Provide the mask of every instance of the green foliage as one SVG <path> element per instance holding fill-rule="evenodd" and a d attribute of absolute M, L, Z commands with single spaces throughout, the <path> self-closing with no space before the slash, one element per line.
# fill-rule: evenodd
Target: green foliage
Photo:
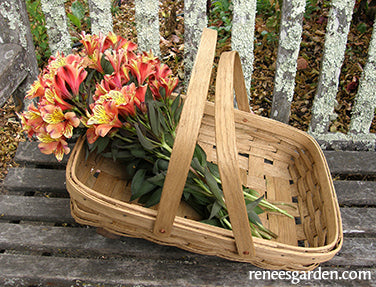
<path fill-rule="evenodd" d="M 214 0 L 212 3 L 212 7 L 211 12 L 209 16 L 209 21 L 211 28 L 212 28 L 218 31 L 218 39 L 219 44 L 225 43 L 227 39 L 231 37 L 232 21 L 232 6 L 230 0 Z"/>
<path fill-rule="evenodd" d="M 307 0 L 306 3 L 305 13 L 304 16 L 306 19 L 310 19 L 311 15 L 315 12 L 320 10 L 320 9 L 318 5 L 317 0 Z"/>
<path fill-rule="evenodd" d="M 367 31 L 367 26 L 366 24 L 362 22 L 363 23 L 358 24 L 357 26 L 357 30 L 361 33 L 363 34 L 364 33 Z"/>
<path fill-rule="evenodd" d="M 67 16 L 74 28 L 80 33 L 83 29 L 84 27 L 88 30 L 90 30 L 90 24 L 91 26 L 90 17 L 85 16 L 88 14 L 88 6 L 85 0 L 83 4 L 77 0 L 72 3 L 70 11 L 71 10 L 72 13 L 67 13 Z"/>
<path fill-rule="evenodd" d="M 45 19 L 43 13 L 41 9 L 41 4 L 40 0 L 26 0 L 26 5 L 30 20 L 30 26 L 32 34 L 36 52 L 36 56 L 38 63 L 39 67 L 42 67 L 48 60 L 51 54 L 51 52 L 49 48 L 48 39 L 47 33 L 45 25 Z"/>

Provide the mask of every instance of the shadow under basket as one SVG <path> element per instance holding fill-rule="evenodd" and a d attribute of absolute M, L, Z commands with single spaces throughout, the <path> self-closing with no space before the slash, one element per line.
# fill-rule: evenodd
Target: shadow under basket
<path fill-rule="evenodd" d="M 130 184 L 127 185 L 125 170 L 120 164 L 96 154 L 91 154 L 85 161 L 86 149 L 83 137 L 76 144 L 68 162 L 67 171 L 67 188 L 70 194 L 72 216 L 79 223 L 103 228 L 110 232 L 120 235 L 143 238 L 160 244 L 171 245 L 200 254 L 214 255 L 236 261 L 248 262 L 261 268 L 293 270 L 312 270 L 322 262 L 329 260 L 338 252 L 342 244 L 342 226 L 337 200 L 326 161 L 323 154 L 314 139 L 305 133 L 279 122 L 241 111 L 235 110 L 235 128 L 241 178 L 244 185 L 257 191 L 272 203 L 282 203 L 281 207 L 294 216 L 295 220 L 282 215 L 271 213 L 262 214 L 261 219 L 264 225 L 279 235 L 276 240 L 253 238 L 255 256 L 246 258 L 238 254 L 232 231 L 198 222 L 194 212 L 183 201 L 174 222 L 171 234 L 167 237 L 161 237 L 152 231 L 158 210 L 143 207 L 136 203 L 130 203 Z M 199 133 L 198 142 L 206 152 L 208 161 L 216 162 L 216 150 L 214 120 L 214 104 L 207 102 Z"/>

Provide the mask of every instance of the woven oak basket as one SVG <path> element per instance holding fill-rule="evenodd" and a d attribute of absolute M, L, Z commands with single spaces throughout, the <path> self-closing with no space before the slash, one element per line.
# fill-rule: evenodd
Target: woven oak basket
<path fill-rule="evenodd" d="M 160 203 L 156 209 L 145 208 L 136 203 L 130 203 L 130 187 L 127 183 L 124 168 L 119 164 L 95 154 L 85 159 L 85 142 L 83 138 L 78 141 L 70 157 L 66 170 L 67 188 L 71 197 L 71 213 L 77 222 L 98 227 L 119 235 L 143 238 L 160 244 L 171 245 L 193 252 L 221 257 L 236 261 L 247 262 L 265 269 L 312 270 L 319 264 L 332 258 L 341 249 L 343 236 L 340 214 L 336 196 L 326 160 L 316 141 L 306 133 L 276 121 L 250 114 L 240 61 L 236 52 L 222 53 L 218 68 L 215 104 L 206 101 L 216 42 L 216 32 L 205 28 L 202 38 L 180 120 Z M 197 222 L 197 216 L 181 199 L 183 189 L 196 142 L 206 151 L 208 160 L 218 164 L 226 203 L 233 231 Z M 294 216 L 295 220 L 278 214 L 268 213 L 261 216 L 263 224 L 279 236 L 276 240 L 252 239 L 242 192 L 242 185 L 256 190 L 272 203 L 285 203 L 282 207 Z M 233 95 L 235 89 L 239 110 L 233 109 Z"/>

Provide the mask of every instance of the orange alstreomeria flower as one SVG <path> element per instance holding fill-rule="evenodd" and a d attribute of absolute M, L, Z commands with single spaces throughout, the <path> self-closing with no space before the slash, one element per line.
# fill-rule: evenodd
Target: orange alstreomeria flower
<path fill-rule="evenodd" d="M 99 136 L 104 137 L 114 128 L 119 128 L 123 126 L 123 122 L 119 118 L 120 115 L 124 120 L 129 116 L 134 116 L 136 113 L 136 106 L 141 107 L 141 100 L 145 98 L 146 87 L 136 87 L 134 83 L 123 87 L 120 91 L 112 90 L 98 97 L 94 104 L 90 105 L 93 112 L 89 117 L 86 124 L 89 128 L 86 135 L 89 143 L 93 143 Z"/>
<path fill-rule="evenodd" d="M 56 139 L 63 137 L 63 136 L 67 138 L 71 138 L 73 134 L 73 128 L 78 127 L 80 123 L 79 119 L 74 112 L 68 112 L 64 113 L 60 107 L 52 105 L 46 105 L 41 108 L 41 115 L 43 119 L 47 124 L 46 127 L 46 131 L 50 136 L 51 138 Z"/>
<path fill-rule="evenodd" d="M 69 149 L 68 144 L 66 141 L 63 137 L 59 138 L 53 138 L 47 133 L 40 133 L 37 137 L 40 142 L 38 146 L 41 152 L 45 154 L 54 154 L 58 161 L 62 161 L 64 154 L 68 154 L 70 151 L 70 147 Z"/>

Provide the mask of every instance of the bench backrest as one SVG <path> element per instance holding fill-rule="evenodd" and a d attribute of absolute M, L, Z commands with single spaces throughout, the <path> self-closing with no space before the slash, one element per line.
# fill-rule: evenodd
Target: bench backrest
<path fill-rule="evenodd" d="M 309 128 L 309 132 L 321 143 L 323 148 L 375 149 L 375 135 L 369 132 L 374 115 L 376 104 L 376 37 L 374 28 L 369 47 L 368 59 L 364 68 L 352 113 L 350 128 L 348 134 L 328 132 L 330 123 L 333 118 L 341 68 L 344 58 L 348 34 L 354 8 L 355 0 L 332 0 L 327 26 L 324 51 L 318 86 L 312 109 L 312 116 Z M 271 117 L 280 121 L 287 123 L 289 119 L 291 103 L 293 99 L 298 56 L 302 37 L 302 24 L 307 0 L 283 0 L 278 53 L 276 66 Z M 254 56 L 253 56 L 256 7 L 257 0 L 233 0 L 233 22 L 231 39 L 233 50 L 237 50 L 240 54 L 248 90 L 249 90 L 252 76 Z M 185 76 L 189 77 L 202 29 L 207 26 L 207 0 L 184 0 L 184 36 Z M 158 17 L 159 5 L 159 0 L 135 0 L 135 16 L 138 44 L 141 50 L 151 50 L 159 56 L 159 21 Z M 42 0 L 42 7 L 46 20 L 50 46 L 52 53 L 59 51 L 69 52 L 72 44 L 68 29 L 64 5 L 65 0 Z M 24 0 L 3 0 L 0 4 L 0 20 L 8 19 L 8 26 L 13 36 L 8 37 L 11 41 L 20 43 L 28 51 L 31 58 L 29 35 L 30 31 L 27 21 L 16 21 L 18 15 L 26 15 Z M 90 12 L 92 33 L 107 32 L 111 31 L 113 27 L 111 12 L 112 0 L 88 0 Z M 5 39 L 0 33 L 0 43 Z"/>

